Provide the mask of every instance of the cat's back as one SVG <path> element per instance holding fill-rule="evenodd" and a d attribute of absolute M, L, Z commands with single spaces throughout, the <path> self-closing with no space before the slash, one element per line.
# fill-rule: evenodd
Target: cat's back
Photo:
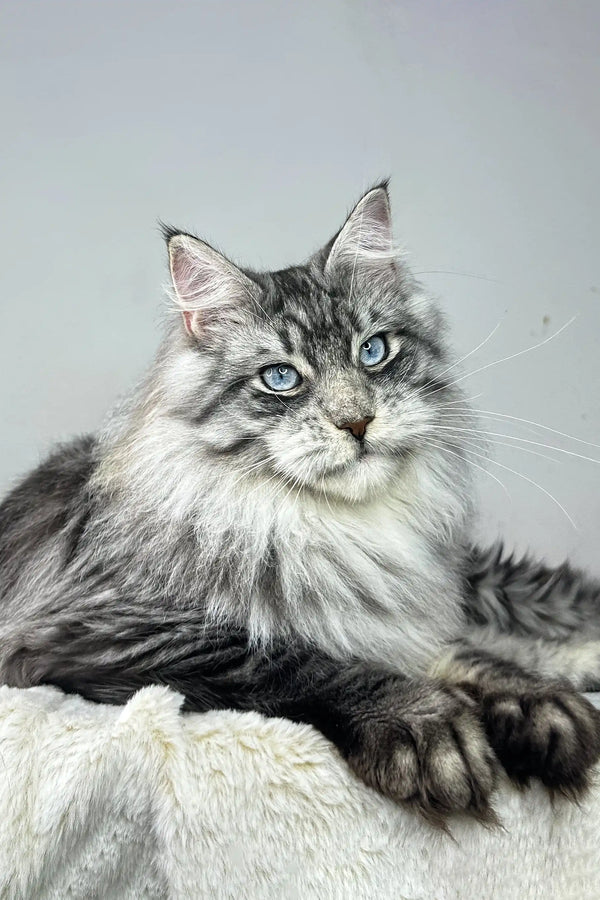
<path fill-rule="evenodd" d="M 75 551 L 89 515 L 88 484 L 96 464 L 96 438 L 88 435 L 56 448 L 50 456 L 20 482 L 6 497 L 0 505 L 0 598 L 3 603 L 15 595 L 26 582 L 43 578 L 43 568 L 47 571 L 66 564 Z"/>

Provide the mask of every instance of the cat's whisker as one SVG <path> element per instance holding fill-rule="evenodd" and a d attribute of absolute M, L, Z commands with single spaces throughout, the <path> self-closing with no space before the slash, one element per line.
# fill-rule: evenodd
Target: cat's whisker
<path fill-rule="evenodd" d="M 241 481 L 248 477 L 247 476 L 269 464 L 276 462 L 269 454 L 266 459 L 258 461 L 242 470 L 238 478 L 230 485 L 232 490 Z M 247 494 L 250 496 L 264 484 L 266 484 L 278 477 L 279 477 L 277 472 L 264 482 L 261 482 Z"/>
<path fill-rule="evenodd" d="M 250 497 L 257 492 L 262 490 L 268 485 L 272 484 L 272 482 L 277 480 L 281 478 L 280 474 L 276 472 L 265 480 L 260 482 L 247 493 L 246 499 Z M 278 490 L 275 495 L 276 497 L 280 491 Z"/>
<path fill-rule="evenodd" d="M 445 413 L 450 417 L 455 416 L 456 418 L 460 418 L 464 416 L 473 416 L 476 411 L 471 405 L 466 405 L 462 406 L 457 403 L 453 406 L 449 405 L 439 406 L 433 406 L 436 413 Z"/>
<path fill-rule="evenodd" d="M 289 496 L 294 491 L 296 492 L 293 498 L 291 508 L 292 512 L 296 506 L 300 496 L 305 489 L 305 484 L 301 482 L 301 478 L 299 474 L 297 477 L 293 479 L 291 485 L 282 500 L 280 505 L 276 511 L 276 516 L 279 515 Z M 308 477 L 310 476 L 314 470 L 314 465 L 309 467 Z"/>
<path fill-rule="evenodd" d="M 565 508 L 553 494 L 533 479 L 523 473 L 508 466 L 494 459 L 462 445 L 464 453 L 477 457 L 498 466 L 503 469 L 519 477 L 534 486 L 551 499 L 554 504 L 560 509 L 574 529 L 579 530 L 573 519 Z M 451 451 L 439 442 L 430 439 L 430 443 L 442 450 L 447 450 L 447 452 L 456 452 Z M 488 472 L 488 470 L 470 460 L 470 464 L 484 471 Z M 456 440 L 462 444 L 464 440 L 460 437 L 456 436 Z M 516 446 L 514 449 L 527 449 Z"/>
<path fill-rule="evenodd" d="M 589 446 L 600 449 L 600 444 L 582 439 L 561 431 L 552 427 L 523 418 L 497 412 L 475 409 L 474 412 L 478 415 L 510 420 L 526 425 L 545 430 L 564 438 L 570 440 Z"/>
<path fill-rule="evenodd" d="M 303 477 L 299 472 L 291 481 L 285 480 L 282 485 L 281 490 L 276 493 L 275 497 L 277 498 L 287 486 L 288 488 L 280 504 L 275 511 L 275 517 L 278 517 L 285 504 L 288 497 L 292 491 L 297 489 L 297 494 L 294 501 L 294 506 L 303 490 L 305 490 L 305 482 L 309 482 L 316 465 L 316 459 L 309 464 L 308 473 Z"/>
<path fill-rule="evenodd" d="M 464 408 L 465 411 L 472 412 L 471 406 L 466 406 L 485 395 L 481 391 L 480 393 L 472 396 L 463 396 L 440 406 L 434 407 L 437 409 L 458 408 Z M 464 407 L 460 407 L 460 404 L 464 404 Z"/>
<path fill-rule="evenodd" d="M 495 481 L 502 489 L 506 494 L 512 504 L 512 498 L 505 484 L 496 476 L 483 466 L 479 465 L 471 460 L 468 464 L 481 471 Z M 429 440 L 426 445 L 431 445 L 436 447 L 443 452 L 449 453 L 461 459 L 465 458 L 461 454 L 454 450 L 451 450 L 447 445 Z"/>
<path fill-rule="evenodd" d="M 477 432 L 473 431 L 474 437 L 465 437 L 461 434 L 455 434 L 451 427 L 438 426 L 434 426 L 432 430 L 436 431 L 441 430 L 448 433 L 450 438 L 455 436 L 456 440 L 478 445 L 484 450 L 486 445 L 509 447 L 508 448 L 517 450 L 557 463 L 561 461 L 542 452 L 504 441 L 495 440 L 493 441 L 486 441 L 477 437 Z M 460 429 L 461 433 L 464 430 Z M 510 438 L 512 436 L 505 436 Z"/>
<path fill-rule="evenodd" d="M 481 434 L 487 434 L 476 429 L 467 429 L 456 426 L 444 426 L 436 423 L 428 426 L 426 434 L 439 432 L 443 432 L 440 438 L 454 439 L 461 444 L 472 444 L 484 449 L 489 445 L 498 446 L 503 446 L 520 451 L 554 462 L 560 462 L 560 460 L 538 451 L 505 441 L 497 440 L 490 441 L 482 438 Z M 420 425 L 421 423 L 402 422 L 407 427 Z M 512 435 L 499 435 L 508 439 L 512 439 Z M 557 448 L 547 447 L 550 449 L 559 449 Z"/>
<path fill-rule="evenodd" d="M 443 426 L 436 423 L 436 427 L 441 428 L 452 428 L 456 431 L 468 433 L 474 433 L 491 437 L 506 438 L 514 441 L 544 448 L 555 452 L 560 453 L 592 463 L 600 464 L 600 460 L 577 452 L 543 442 L 535 441 L 513 434 L 500 433 L 481 429 L 467 429 L 459 425 L 453 426 Z M 453 415 L 443 417 L 444 420 L 453 419 Z M 462 420 L 458 419 L 459 423 Z"/>
<path fill-rule="evenodd" d="M 252 299 L 255 304 L 261 311 L 267 320 L 272 326 L 275 329 L 277 329 L 277 325 L 273 320 L 268 314 L 262 305 L 255 296 Z M 260 321 L 260 316 L 255 317 Z"/>
<path fill-rule="evenodd" d="M 504 320 L 504 318 L 498 321 L 492 330 L 480 344 L 461 358 L 449 366 L 436 376 L 436 379 L 442 378 L 445 374 L 460 365 L 469 358 L 476 353 L 490 341 L 500 327 Z M 423 386 L 424 390 L 432 383 L 433 379 Z"/>
<path fill-rule="evenodd" d="M 466 379 L 503 363 L 510 361 L 544 346 L 559 335 L 576 320 L 577 316 L 574 316 L 569 320 L 555 332 L 543 340 L 529 347 L 500 359 L 487 364 L 472 371 L 464 374 L 458 378 L 429 393 L 428 398 L 432 397 L 441 390 L 445 390 L 460 383 Z"/>
<path fill-rule="evenodd" d="M 321 477 L 320 491 L 326 502 L 330 512 L 333 514 L 333 510 L 330 503 L 325 486 L 325 473 L 323 473 Z"/>
<path fill-rule="evenodd" d="M 451 401 L 439 405 L 436 403 L 432 404 L 433 410 L 443 410 L 447 409 L 454 410 L 462 410 L 472 416 L 473 412 L 472 407 L 466 405 L 474 402 L 484 395 L 484 391 L 472 396 L 461 396 Z M 423 402 L 423 396 L 417 391 L 423 388 L 408 393 L 404 399 L 406 403 L 417 402 Z M 432 394 L 426 394 L 427 402 Z"/>
<path fill-rule="evenodd" d="M 426 270 L 422 271 L 416 271 L 412 273 L 416 276 L 427 275 L 433 274 L 452 275 L 486 281 L 491 283 L 500 284 L 500 280 L 475 273 L 471 273 L 454 270 Z"/>
<path fill-rule="evenodd" d="M 291 411 L 290 407 L 283 400 L 278 394 L 274 394 L 275 398 L 289 411 Z"/>
<path fill-rule="evenodd" d="M 578 531 L 578 527 L 563 505 L 545 488 L 537 482 L 517 470 L 515 470 L 492 458 L 488 458 L 471 450 L 465 448 L 465 452 L 471 454 L 488 461 L 521 478 L 536 487 L 553 501 L 556 505 L 563 513 L 574 529 Z"/>

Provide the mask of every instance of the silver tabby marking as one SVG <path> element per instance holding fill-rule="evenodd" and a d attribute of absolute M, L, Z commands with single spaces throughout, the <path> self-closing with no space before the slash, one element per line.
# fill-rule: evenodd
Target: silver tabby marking
<path fill-rule="evenodd" d="M 11 493 L 0 508 L 0 675 L 14 685 L 53 683 L 100 701 L 121 702 L 143 683 L 164 682 L 184 692 L 189 709 L 235 706 L 311 722 L 333 740 L 361 778 L 397 800 L 411 800 L 431 818 L 462 808 L 485 815 L 498 759 L 518 781 L 536 774 L 550 786 L 575 793 L 586 785 L 588 769 L 600 753 L 600 729 L 595 712 L 567 686 L 541 678 L 571 677 L 573 685 L 598 683 L 598 586 L 567 569 L 550 573 L 471 549 L 471 474 L 459 436 L 471 423 L 449 371 L 453 364 L 440 314 L 393 249 L 388 194 L 384 184 L 365 194 L 334 239 L 303 265 L 270 274 L 240 269 L 200 239 L 167 229 L 174 301 L 179 309 L 148 378 L 111 419 L 102 435 L 60 449 Z M 278 394 L 260 376 L 262 368 L 283 365 L 297 369 L 301 382 Z M 384 335 L 387 356 L 372 368 L 361 364 L 360 347 L 373 335 Z M 436 428 L 450 409 L 456 431 Z M 346 425 L 367 422 L 361 440 Z"/>

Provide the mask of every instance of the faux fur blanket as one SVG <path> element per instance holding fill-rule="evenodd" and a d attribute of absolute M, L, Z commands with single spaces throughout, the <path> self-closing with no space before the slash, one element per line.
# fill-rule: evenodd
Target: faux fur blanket
<path fill-rule="evenodd" d="M 360 900 L 529 900 L 598 900 L 600 896 L 600 789 L 580 807 L 560 800 L 553 805 L 541 788 L 522 793 L 502 784 L 495 804 L 504 828 L 487 830 L 473 821 L 455 821 L 450 838 L 372 792 L 355 779 L 329 743 L 310 727 L 233 711 L 181 716 L 179 696 L 162 687 L 142 689 L 126 707 L 97 706 L 51 688 L 20 690 L 0 687 L 0 898 L 86 898 L 194 898 Z"/>

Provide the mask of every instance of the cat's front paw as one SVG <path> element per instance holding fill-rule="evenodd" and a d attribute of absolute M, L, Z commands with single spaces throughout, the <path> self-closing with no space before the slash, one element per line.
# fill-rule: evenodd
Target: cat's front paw
<path fill-rule="evenodd" d="M 488 799 L 494 788 L 498 765 L 477 715 L 476 705 L 459 691 L 432 683 L 419 684 L 398 698 L 391 696 L 361 717 L 358 739 L 348 756 L 349 765 L 366 783 L 397 802 L 409 803 L 431 821 L 441 825 L 449 814 L 466 811 L 491 821 L 494 817 Z"/>
<path fill-rule="evenodd" d="M 489 741 L 509 776 L 521 784 L 527 784 L 531 777 L 537 777 L 549 788 L 576 798 L 588 787 L 591 767 L 600 759 L 600 713 L 583 697 L 572 689 L 540 683 L 522 691 L 500 691 L 483 695 L 483 717 Z"/>

